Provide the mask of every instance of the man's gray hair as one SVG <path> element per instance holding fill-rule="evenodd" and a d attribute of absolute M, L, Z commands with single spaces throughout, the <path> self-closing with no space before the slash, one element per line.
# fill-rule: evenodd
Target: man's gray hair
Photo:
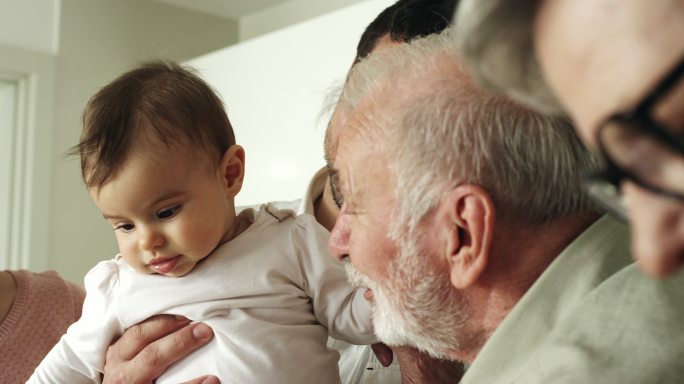
<path fill-rule="evenodd" d="M 545 113 L 559 115 L 563 114 L 563 109 L 545 82 L 535 55 L 532 33 L 533 22 L 540 0 L 463 0 L 457 9 L 454 24 L 457 49 L 465 66 L 470 70 L 478 81 L 490 88 L 504 92 L 514 99 Z"/>
<path fill-rule="evenodd" d="M 460 67 L 451 32 L 447 31 L 373 54 L 354 68 L 340 100 L 340 106 L 363 116 L 356 120 L 375 126 L 381 126 L 387 140 L 384 145 L 397 186 L 396 196 L 401 205 L 397 219 L 412 228 L 438 203 L 444 193 L 456 186 L 464 184 L 479 185 L 489 193 L 497 209 L 497 218 L 508 217 L 523 223 L 538 224 L 594 207 L 581 188 L 581 177 L 584 172 L 597 169 L 599 162 L 582 145 L 569 121 L 564 118 L 547 116 L 520 105 L 502 95 L 495 94 L 478 87 Z"/>

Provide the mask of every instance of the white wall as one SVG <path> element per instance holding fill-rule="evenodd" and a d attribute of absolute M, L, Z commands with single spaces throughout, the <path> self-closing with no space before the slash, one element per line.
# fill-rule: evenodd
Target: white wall
<path fill-rule="evenodd" d="M 237 141 L 246 149 L 246 176 L 243 188 L 236 200 L 237 205 L 249 205 L 275 200 L 289 200 L 302 197 L 311 176 L 323 165 L 323 137 L 327 119 L 317 120 L 325 95 L 332 85 L 342 83 L 354 58 L 356 46 L 363 30 L 383 9 L 392 4 L 393 0 L 373 0 L 358 3 L 327 14 L 189 61 L 219 92 L 227 106 L 229 117 L 233 125 Z"/>
<path fill-rule="evenodd" d="M 81 114 L 86 102 L 98 89 L 141 60 L 153 57 L 164 57 L 181 61 L 230 45 L 237 41 L 237 23 L 208 15 L 148 1 L 130 0 L 62 0 L 59 52 L 57 57 L 55 107 L 52 148 L 51 210 L 43 216 L 49 221 L 50 235 L 50 259 L 47 267 L 76 282 L 81 282 L 86 271 L 101 260 L 113 257 L 117 250 L 112 231 L 90 199 L 82 183 L 78 160 L 64 158 L 65 151 L 77 143 L 81 129 Z"/>
<path fill-rule="evenodd" d="M 70 280 L 80 283 L 86 271 L 99 261 L 114 256 L 116 245 L 113 234 L 90 199 L 81 181 L 78 160 L 64 158 L 65 151 L 77 142 L 81 128 L 81 112 L 88 98 L 99 88 L 139 60 L 159 56 L 185 61 L 238 42 L 238 23 L 153 2 L 136 0 L 0 0 L 0 24 L 13 20 L 12 28 L 0 28 L 0 70 L 10 69 L 28 78 L 40 90 L 33 108 L 39 111 L 30 123 L 37 138 L 27 158 L 34 168 L 27 185 L 32 194 L 25 199 L 32 206 L 27 214 L 34 226 L 25 231 L 26 240 L 39 255 L 27 266 L 33 270 L 54 269 Z M 237 203 L 299 197 L 313 171 L 323 164 L 322 155 L 323 126 L 315 124 L 321 101 L 329 84 L 342 80 L 353 58 L 357 41 L 363 29 L 392 0 L 330 0 L 337 7 L 347 2 L 357 4 L 249 41 L 244 44 L 192 60 L 218 88 L 226 101 L 239 141 L 247 147 L 247 181 Z M 241 25 L 245 32 L 257 34 L 316 12 L 324 12 L 330 4 L 317 4 L 312 0 L 291 0 L 288 7 L 258 13 Z M 41 12 L 33 20 L 26 10 Z M 46 9 L 55 11 L 48 18 Z M 278 22 L 279 11 L 285 17 Z M 261 190 L 271 195 L 259 196 Z M 58 17 L 58 28 L 52 28 Z"/>
<path fill-rule="evenodd" d="M 0 0 L 0 45 L 24 49 L 49 54 L 56 54 L 58 50 L 59 22 L 59 16 L 60 0 Z"/>
<path fill-rule="evenodd" d="M 239 19 L 239 37 L 240 41 L 244 41 L 271 32 L 329 13 L 341 8 L 354 4 L 362 2 L 368 2 L 368 0 L 291 0 L 247 15 Z"/>

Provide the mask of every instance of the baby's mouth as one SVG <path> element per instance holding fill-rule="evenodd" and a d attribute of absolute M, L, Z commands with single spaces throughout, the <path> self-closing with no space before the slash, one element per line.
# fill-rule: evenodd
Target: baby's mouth
<path fill-rule="evenodd" d="M 151 269 L 158 273 L 162 274 L 166 274 L 170 272 L 175 268 L 177 264 L 180 259 L 180 255 L 170 258 L 160 258 L 152 260 L 148 265 Z"/>

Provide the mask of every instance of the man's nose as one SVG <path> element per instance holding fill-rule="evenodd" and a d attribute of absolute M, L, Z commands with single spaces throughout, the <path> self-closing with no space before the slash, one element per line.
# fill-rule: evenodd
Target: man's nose
<path fill-rule="evenodd" d="M 632 235 L 632 252 L 640 268 L 651 276 L 661 278 L 672 275 L 680 269 L 684 263 L 684 204 L 654 193 L 630 182 L 624 182 L 621 189 L 627 201 L 627 210 L 629 215 Z"/>
<path fill-rule="evenodd" d="M 151 227 L 144 227 L 142 228 L 138 227 L 139 233 L 139 247 L 141 250 L 150 252 L 155 250 L 164 245 L 165 239 L 163 235 L 160 231 L 155 228 Z"/>
<path fill-rule="evenodd" d="M 342 261 L 349 256 L 349 241 L 351 232 L 350 231 L 348 215 L 340 214 L 337 219 L 334 226 L 330 234 L 328 246 L 329 246 L 329 250 L 332 256 L 338 260 Z"/>

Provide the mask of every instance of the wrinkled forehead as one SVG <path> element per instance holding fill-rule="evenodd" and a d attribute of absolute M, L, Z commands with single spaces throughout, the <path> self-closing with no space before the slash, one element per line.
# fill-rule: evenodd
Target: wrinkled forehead
<path fill-rule="evenodd" d="M 535 17 L 534 36 L 536 54 L 547 81 L 578 126 L 583 139 L 593 145 L 596 130 L 600 122 L 611 114 L 634 107 L 684 55 L 684 2 L 677 0 L 543 0 Z"/>
<path fill-rule="evenodd" d="M 383 107 L 373 103 L 363 103 L 356 109 L 346 112 L 343 128 L 339 130 L 336 139 L 336 157 L 333 165 L 340 173 L 340 179 L 369 181 L 387 178 L 388 166 L 388 151 L 387 134 L 389 130 L 388 121 L 384 118 L 385 114 L 381 112 Z"/>
<path fill-rule="evenodd" d="M 344 130 L 346 124 L 348 113 L 345 109 L 338 105 L 335 109 L 325 132 L 324 145 L 324 150 L 326 161 L 330 164 L 334 163 L 336 156 L 340 135 Z"/>
<path fill-rule="evenodd" d="M 344 112 L 344 118 L 340 118 L 339 124 L 333 133 L 337 155 L 337 160 L 341 159 L 342 163 L 349 156 L 357 157 L 364 156 L 371 160 L 385 154 L 388 129 L 386 125 L 388 122 L 384 117 L 385 113 L 379 113 L 378 109 L 383 107 L 375 105 L 371 106 L 366 105 L 362 105 L 354 110 Z"/>

